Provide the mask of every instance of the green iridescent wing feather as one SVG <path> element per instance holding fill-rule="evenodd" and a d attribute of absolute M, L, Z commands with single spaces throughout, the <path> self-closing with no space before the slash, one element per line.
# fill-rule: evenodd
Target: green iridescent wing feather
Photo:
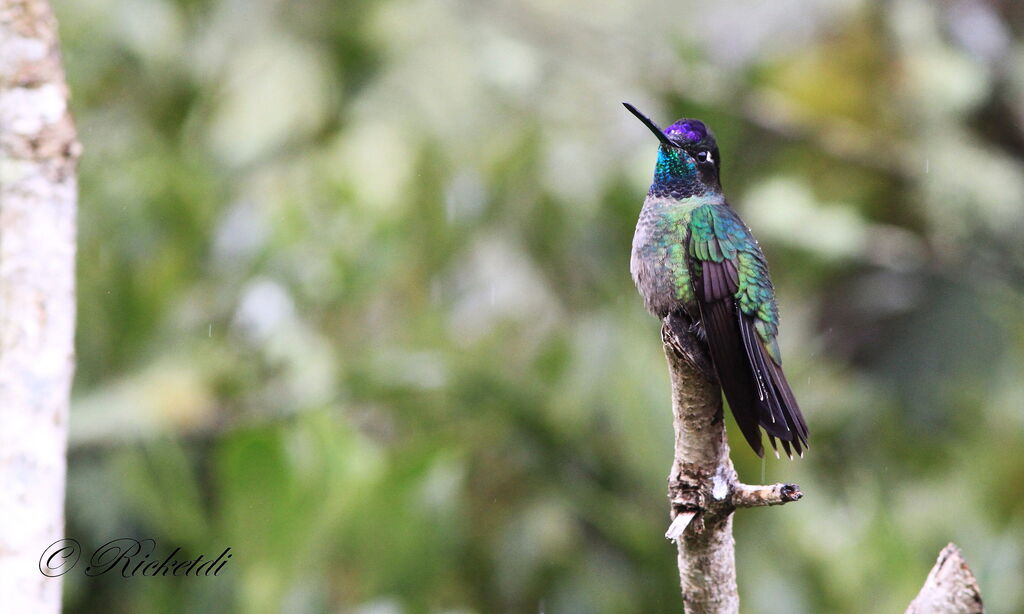
<path fill-rule="evenodd" d="M 799 454 L 806 445 L 807 429 L 797 404 L 781 370 L 781 357 L 776 339 L 779 319 L 773 288 L 762 251 L 749 230 L 732 209 L 725 205 L 704 205 L 693 210 L 690 218 L 686 243 L 690 263 L 689 280 L 701 314 L 713 360 L 723 388 L 744 435 L 758 454 L 762 453 L 759 425 L 768 433 L 773 444 L 776 437 L 782 440 L 788 454 L 790 441 Z"/>
<path fill-rule="evenodd" d="M 691 215 L 689 229 L 689 251 L 695 266 L 700 267 L 703 261 L 727 265 L 729 277 L 726 285 L 719 292 L 717 286 L 709 289 L 718 291 L 714 298 L 720 299 L 725 297 L 724 290 L 733 295 L 743 313 L 757 318 L 755 326 L 759 336 L 775 362 L 781 366 L 781 359 L 776 340 L 778 329 L 779 315 L 765 259 L 758 244 L 737 214 L 728 206 L 706 205 L 694 210 Z"/>

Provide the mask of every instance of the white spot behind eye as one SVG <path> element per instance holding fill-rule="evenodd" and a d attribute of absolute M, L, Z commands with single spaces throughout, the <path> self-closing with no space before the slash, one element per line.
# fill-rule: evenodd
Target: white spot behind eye
<path fill-rule="evenodd" d="M 697 155 L 698 161 L 702 163 L 705 162 L 713 162 L 713 158 L 709 151 L 700 151 Z"/>

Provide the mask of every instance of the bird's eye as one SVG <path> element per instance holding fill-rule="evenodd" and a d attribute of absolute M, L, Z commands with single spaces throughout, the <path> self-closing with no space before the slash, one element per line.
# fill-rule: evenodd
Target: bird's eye
<path fill-rule="evenodd" d="M 712 156 L 709 151 L 704 150 L 697 153 L 696 158 L 699 163 L 713 162 Z"/>

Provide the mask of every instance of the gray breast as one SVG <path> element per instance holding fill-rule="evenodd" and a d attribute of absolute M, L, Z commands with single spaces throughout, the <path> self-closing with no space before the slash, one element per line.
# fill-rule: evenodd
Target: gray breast
<path fill-rule="evenodd" d="M 663 212 L 668 203 L 661 199 L 647 198 L 640 214 L 633 239 L 630 268 L 634 282 L 645 303 L 646 308 L 656 316 L 662 317 L 679 306 L 673 295 L 672 286 L 672 276 L 668 266 L 664 237 L 665 233 L 676 231 L 665 224 Z"/>

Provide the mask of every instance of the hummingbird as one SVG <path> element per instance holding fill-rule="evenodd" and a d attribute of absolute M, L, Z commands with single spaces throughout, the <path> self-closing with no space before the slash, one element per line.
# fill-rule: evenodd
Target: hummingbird
<path fill-rule="evenodd" d="M 706 343 L 713 370 L 746 441 L 763 458 L 761 428 L 765 431 L 777 455 L 776 439 L 780 440 L 787 456 L 792 457 L 791 446 L 800 456 L 807 446 L 808 430 L 797 402 L 783 372 L 781 354 L 777 341 L 779 314 L 765 256 L 749 228 L 727 202 L 720 183 L 720 153 L 713 134 L 700 120 L 682 118 L 663 130 L 628 102 L 622 104 L 660 140 L 654 177 L 640 213 L 633 240 L 630 271 L 647 309 L 660 319 L 680 318 L 695 336 Z"/>

